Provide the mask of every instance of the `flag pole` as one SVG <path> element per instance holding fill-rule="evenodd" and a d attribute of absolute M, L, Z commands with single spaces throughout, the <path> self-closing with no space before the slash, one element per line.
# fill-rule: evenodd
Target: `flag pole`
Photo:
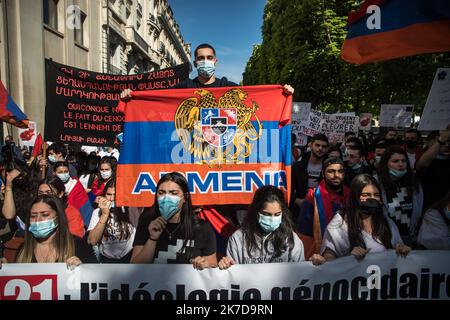
<path fill-rule="evenodd" d="M 42 152 L 43 159 L 46 159 L 47 157 L 47 143 L 44 141 L 42 148 L 43 148 L 43 154 Z M 46 171 L 47 165 L 43 165 L 45 166 L 42 166 L 41 177 L 41 179 L 45 179 L 46 175 Z"/>

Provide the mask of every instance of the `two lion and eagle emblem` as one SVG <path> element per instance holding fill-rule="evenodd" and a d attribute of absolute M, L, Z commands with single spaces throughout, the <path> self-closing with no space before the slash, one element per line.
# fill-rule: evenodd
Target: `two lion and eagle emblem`
<path fill-rule="evenodd" d="M 217 100 L 209 90 L 199 89 L 193 92 L 200 97 L 191 97 L 182 101 L 175 112 L 175 126 L 177 134 L 183 144 L 184 148 L 194 156 L 196 163 L 212 165 L 235 164 L 250 156 L 252 149 L 252 143 L 258 140 L 262 134 L 262 125 L 256 113 L 260 108 L 254 100 L 251 106 L 243 104 L 249 95 L 241 88 L 234 88 L 227 91 Z"/>

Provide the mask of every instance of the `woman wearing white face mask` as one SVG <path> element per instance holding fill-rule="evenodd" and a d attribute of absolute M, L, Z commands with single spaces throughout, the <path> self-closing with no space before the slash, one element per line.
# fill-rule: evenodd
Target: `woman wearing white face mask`
<path fill-rule="evenodd" d="M 192 207 L 191 197 L 188 188 L 188 184 L 184 176 L 176 172 L 165 174 L 159 181 L 156 188 L 156 197 L 153 207 L 149 210 L 142 213 L 138 224 L 134 242 L 131 263 L 191 263 L 197 269 L 217 267 L 216 248 L 216 240 L 214 232 L 209 224 L 195 216 Z"/>
<path fill-rule="evenodd" d="M 83 186 L 78 179 L 71 177 L 69 171 L 69 166 L 68 162 L 64 161 L 60 161 L 55 163 L 54 168 L 54 172 L 57 177 L 64 183 L 65 187 L 65 194 L 67 197 L 67 202 L 74 207 L 79 210 L 83 220 L 84 225 L 86 228 L 89 224 L 93 210 L 93 208 L 90 202 L 87 194 Z"/>
<path fill-rule="evenodd" d="M 256 191 L 251 205 L 242 225 L 241 229 L 237 230 L 229 239 L 227 249 L 227 256 L 221 259 L 219 263 L 219 269 L 227 269 L 234 264 L 249 264 L 264 263 L 287 262 L 297 262 L 304 261 L 304 252 L 303 243 L 294 231 L 293 223 L 290 218 L 290 214 L 285 202 L 283 192 L 273 186 L 263 186 Z"/>
<path fill-rule="evenodd" d="M 103 194 L 105 185 L 111 180 L 114 180 L 115 176 L 115 170 L 117 161 L 114 157 L 106 156 L 100 160 L 98 173 L 92 184 L 92 191 L 93 196 L 97 197 Z M 98 204 L 98 199 L 96 198 L 94 202 Z"/>

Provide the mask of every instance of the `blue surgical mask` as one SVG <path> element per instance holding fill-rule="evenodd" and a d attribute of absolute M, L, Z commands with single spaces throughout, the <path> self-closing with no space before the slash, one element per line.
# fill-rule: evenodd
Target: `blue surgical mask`
<path fill-rule="evenodd" d="M 214 61 L 208 60 L 203 60 L 199 62 L 197 62 L 197 70 L 199 75 L 206 78 L 209 78 L 214 74 L 215 70 L 215 65 Z"/>
<path fill-rule="evenodd" d="M 57 174 L 58 178 L 64 183 L 66 183 L 70 178 L 70 173 L 60 173 L 62 174 Z"/>
<path fill-rule="evenodd" d="M 259 216 L 258 221 L 262 229 L 267 233 L 275 231 L 280 225 L 282 221 L 282 215 L 276 216 L 267 216 L 260 213 L 259 212 Z"/>
<path fill-rule="evenodd" d="M 51 163 L 56 163 L 58 161 L 56 157 L 54 155 L 50 155 L 49 154 L 48 159 Z"/>
<path fill-rule="evenodd" d="M 359 170 L 362 166 L 363 165 L 359 162 L 360 163 L 357 163 L 351 166 L 351 169 L 357 171 L 355 170 Z"/>
<path fill-rule="evenodd" d="M 42 239 L 46 238 L 56 229 L 58 225 L 55 223 L 55 219 L 50 219 L 43 221 L 30 223 L 29 229 L 28 230 L 32 233 L 34 237 L 38 239 Z"/>
<path fill-rule="evenodd" d="M 110 206 L 110 208 L 115 208 L 115 201 L 111 201 Z"/>
<path fill-rule="evenodd" d="M 404 176 L 407 172 L 407 170 L 399 170 L 391 169 L 390 167 L 389 172 L 389 173 L 391 176 L 400 178 Z"/>
<path fill-rule="evenodd" d="M 162 217 L 167 221 L 175 214 L 176 214 L 179 209 L 178 207 L 181 200 L 181 198 L 177 196 L 171 195 L 163 195 L 165 196 L 158 197 L 157 201 L 158 201 L 159 210 L 160 212 Z"/>

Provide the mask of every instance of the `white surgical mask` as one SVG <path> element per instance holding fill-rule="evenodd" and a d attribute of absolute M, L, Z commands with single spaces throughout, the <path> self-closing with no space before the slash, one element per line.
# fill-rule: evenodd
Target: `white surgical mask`
<path fill-rule="evenodd" d="M 48 158 L 48 160 L 52 163 L 56 163 L 57 162 L 57 158 L 53 155 L 49 155 Z"/>
<path fill-rule="evenodd" d="M 102 179 L 108 179 L 110 178 L 112 174 L 112 170 L 107 170 L 109 171 L 102 171 L 100 172 Z"/>
<path fill-rule="evenodd" d="M 70 179 L 70 175 L 67 171 L 67 173 L 63 173 L 57 174 L 58 178 L 64 183 L 65 183 Z"/>

